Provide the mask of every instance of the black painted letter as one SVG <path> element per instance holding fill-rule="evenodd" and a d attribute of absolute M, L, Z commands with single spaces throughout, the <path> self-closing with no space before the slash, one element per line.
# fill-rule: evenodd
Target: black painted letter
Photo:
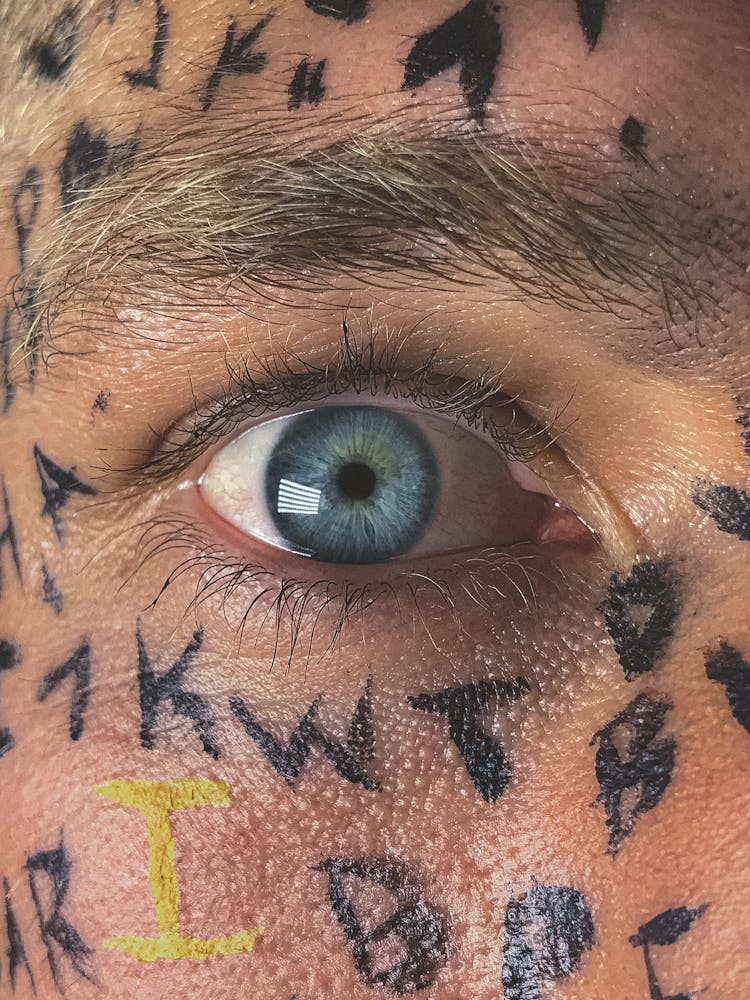
<path fill-rule="evenodd" d="M 471 117 L 479 122 L 484 120 L 486 102 L 491 92 L 495 77 L 497 60 L 500 54 L 502 41 L 500 27 L 494 15 L 495 7 L 491 0 L 471 0 L 463 9 L 433 29 L 418 38 L 408 55 L 405 66 L 405 74 L 402 90 L 416 89 L 458 63 L 461 67 L 459 80 Z"/>
<path fill-rule="evenodd" d="M 42 702 L 68 678 L 73 677 L 73 688 L 69 718 L 69 734 L 71 739 L 75 741 L 79 740 L 84 728 L 84 719 L 90 697 L 90 648 L 88 640 L 83 640 L 77 649 L 64 663 L 48 672 L 41 682 L 37 694 L 37 701 Z"/>
<path fill-rule="evenodd" d="M 32 991 L 36 994 L 36 987 L 33 975 L 26 952 L 20 928 L 13 908 L 10 887 L 8 879 L 3 877 L 3 886 L 5 913 L 6 935 L 8 942 L 7 954 L 9 966 L 9 972 L 12 990 L 15 992 L 17 973 L 20 964 L 24 967 L 29 978 Z"/>
<path fill-rule="evenodd" d="M 158 77 L 167 43 L 169 31 L 169 14 L 161 0 L 156 0 L 155 29 L 152 45 L 152 49 L 148 67 L 142 69 L 128 71 L 124 74 L 125 78 L 132 87 L 142 87 L 157 90 L 159 84 Z"/>
<path fill-rule="evenodd" d="M 62 613 L 64 601 L 62 592 L 58 586 L 56 580 L 50 573 L 46 564 L 42 564 L 42 583 L 40 593 L 41 598 L 43 602 L 51 607 L 58 616 Z"/>
<path fill-rule="evenodd" d="M 596 775 L 601 790 L 594 804 L 604 804 L 610 854 L 615 855 L 624 839 L 631 833 L 638 818 L 657 805 L 670 783 L 675 760 L 676 741 L 671 737 L 656 739 L 664 725 L 667 713 L 673 707 L 667 697 L 657 700 L 642 693 L 592 737 L 591 745 L 599 741 L 596 757 Z M 627 807 L 623 809 L 623 800 L 627 801 Z"/>
<path fill-rule="evenodd" d="M 594 49 L 598 41 L 602 28 L 606 5 L 606 0 L 576 0 L 579 20 L 590 49 Z"/>
<path fill-rule="evenodd" d="M 87 946 L 79 932 L 62 914 L 62 908 L 70 886 L 71 862 L 61 837 L 59 846 L 53 850 L 39 852 L 27 859 L 26 865 L 31 893 L 36 911 L 41 936 L 46 948 L 48 961 L 53 980 L 60 994 L 64 992 L 59 965 L 60 958 L 67 960 L 78 975 L 96 984 L 98 980 L 93 950 Z M 37 880 L 40 873 L 44 873 L 51 881 L 51 910 L 45 914 L 42 898 Z"/>
<path fill-rule="evenodd" d="M 305 0 L 305 5 L 311 10 L 320 15 L 344 21 L 350 24 L 365 17 L 368 7 L 368 0 Z"/>
<path fill-rule="evenodd" d="M 255 51 L 255 46 L 273 15 L 269 13 L 257 23 L 254 28 L 236 35 L 236 21 L 232 20 L 227 28 L 224 44 L 215 68 L 206 83 L 202 103 L 202 110 L 207 111 L 212 105 L 223 76 L 230 75 L 256 74 L 261 72 L 267 62 L 267 53 Z"/>
<path fill-rule="evenodd" d="M 448 960 L 448 920 L 443 912 L 427 900 L 418 882 L 403 863 L 382 858 L 342 859 L 328 858 L 315 869 L 328 875 L 330 900 L 333 912 L 343 929 L 359 975 L 367 986 L 384 986 L 399 995 L 427 988 L 433 984 L 438 973 Z M 394 912 L 379 924 L 367 927 L 363 925 L 371 910 L 367 882 L 384 888 L 393 894 Z"/>
<path fill-rule="evenodd" d="M 0 475 L 0 486 L 2 490 L 2 502 L 4 517 L 4 525 L 0 531 L 0 598 L 2 597 L 4 584 L 3 557 L 6 547 L 9 549 L 12 563 L 15 569 L 17 580 L 22 583 L 22 573 L 20 559 L 14 523 L 12 518 L 9 499 L 4 479 Z"/>
<path fill-rule="evenodd" d="M 61 80 L 66 76 L 75 58 L 80 29 L 79 9 L 77 4 L 67 4 L 44 33 L 30 44 L 24 55 L 24 62 L 28 65 L 33 65 L 37 76 L 53 81 Z"/>
<path fill-rule="evenodd" d="M 544 988 L 571 976 L 580 966 L 584 953 L 592 947 L 594 936 L 594 925 L 591 912 L 582 893 L 573 888 L 562 886 L 535 885 L 518 899 L 512 898 L 507 905 L 504 925 L 502 978 L 505 1000 L 541 1000 Z"/>
<path fill-rule="evenodd" d="M 500 702 L 514 700 L 530 690 L 528 682 L 523 677 L 518 677 L 513 681 L 481 681 L 435 693 L 408 697 L 407 702 L 412 708 L 429 713 L 442 715 L 447 719 L 450 736 L 462 756 L 468 773 L 477 791 L 488 802 L 494 802 L 502 795 L 512 776 L 512 769 L 506 758 L 503 747 L 479 727 L 479 718 L 493 698 Z"/>
<path fill-rule="evenodd" d="M 750 734 L 750 663 L 743 660 L 739 652 L 727 642 L 722 641 L 718 650 L 704 653 L 707 678 L 724 686 L 730 708 L 735 720 Z"/>
<path fill-rule="evenodd" d="M 17 646 L 13 643 L 6 640 L 0 640 L 0 674 L 10 671 L 19 665 L 22 659 L 21 654 Z M 0 726 L 0 759 L 15 747 L 15 740 L 12 732 L 8 727 Z"/>
<path fill-rule="evenodd" d="M 192 639 L 175 663 L 160 677 L 154 672 L 143 640 L 138 622 L 136 636 L 138 656 L 138 674 L 141 718 L 140 741 L 145 749 L 154 749 L 154 732 L 160 707 L 163 702 L 168 702 L 174 714 L 190 720 L 205 752 L 215 759 L 219 758 L 219 751 L 213 739 L 214 722 L 207 703 L 203 697 L 183 687 L 184 676 L 193 659 L 200 649 L 203 641 L 203 629 L 195 631 Z"/>
<path fill-rule="evenodd" d="M 649 561 L 635 564 L 626 578 L 616 573 L 611 577 L 606 600 L 599 606 L 605 618 L 605 625 L 612 639 L 627 680 L 651 671 L 662 656 L 673 631 L 674 622 L 680 608 L 673 577 L 667 563 Z M 637 620 L 636 614 L 645 620 Z"/>
<path fill-rule="evenodd" d="M 38 218 L 42 193 L 41 176 L 37 167 L 29 167 L 13 191 L 12 206 L 16 242 L 18 269 L 20 273 L 24 272 L 27 262 L 27 251 L 29 239 Z"/>
<path fill-rule="evenodd" d="M 105 130 L 93 134 L 85 122 L 78 122 L 72 129 L 69 136 L 64 157 L 58 169 L 63 209 L 68 211 L 91 191 L 103 178 L 106 172 L 110 153 L 110 149 Z"/>
<path fill-rule="evenodd" d="M 6 304 L 3 309 L 2 330 L 0 337 L 0 371 L 2 378 L 3 401 L 0 413 L 6 413 L 12 405 L 16 395 L 16 388 L 11 373 L 11 308 Z"/>
<path fill-rule="evenodd" d="M 691 928 L 694 922 L 703 915 L 708 906 L 704 905 L 698 908 L 679 907 L 666 910 L 639 928 L 637 933 L 630 938 L 630 942 L 633 947 L 642 948 L 647 975 L 650 1000 L 691 1000 L 692 994 L 681 993 L 673 996 L 665 996 L 657 979 L 653 965 L 651 951 L 652 946 L 668 946 L 674 943 Z"/>
<path fill-rule="evenodd" d="M 629 116 L 623 123 L 619 131 L 620 143 L 622 148 L 628 156 L 634 159 L 645 160 L 644 150 L 645 142 L 645 131 L 643 125 L 633 116 Z"/>
<path fill-rule="evenodd" d="M 741 541 L 750 541 L 750 496 L 747 492 L 728 485 L 700 482 L 693 493 L 693 502 L 710 516 L 720 531 L 734 535 Z"/>
<path fill-rule="evenodd" d="M 78 479 L 75 466 L 65 470 L 42 452 L 38 445 L 34 445 L 33 453 L 44 501 L 41 514 L 49 517 L 58 540 L 63 542 L 63 530 L 60 511 L 69 501 L 73 493 L 90 496 L 96 495 L 96 490 Z"/>
<path fill-rule="evenodd" d="M 293 78 L 288 88 L 288 110 L 294 110 L 299 109 L 303 101 L 313 104 L 318 104 L 322 100 L 325 90 L 322 84 L 322 78 L 326 63 L 325 59 L 311 65 L 307 59 L 303 59 L 297 67 Z"/>
<path fill-rule="evenodd" d="M 286 744 L 278 740 L 258 722 L 240 697 L 230 698 L 230 707 L 238 720 L 277 773 L 292 787 L 296 778 L 300 775 L 308 757 L 314 748 L 318 748 L 342 778 L 354 784 L 360 784 L 369 791 L 381 791 L 381 785 L 367 774 L 367 768 L 374 756 L 375 738 L 372 720 L 370 689 L 369 685 L 357 703 L 345 742 L 333 741 L 321 731 L 316 720 L 320 699 L 316 699 L 298 723 Z"/>

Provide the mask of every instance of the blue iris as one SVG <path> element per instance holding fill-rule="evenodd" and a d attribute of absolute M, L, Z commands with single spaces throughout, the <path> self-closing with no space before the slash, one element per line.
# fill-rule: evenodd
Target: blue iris
<path fill-rule="evenodd" d="M 266 504 L 276 528 L 291 547 L 321 561 L 364 564 L 381 562 L 405 553 L 414 546 L 432 520 L 440 490 L 440 477 L 433 448 L 414 420 L 397 411 L 378 406 L 339 406 L 323 408 L 301 415 L 278 440 L 268 462 L 265 480 Z"/>

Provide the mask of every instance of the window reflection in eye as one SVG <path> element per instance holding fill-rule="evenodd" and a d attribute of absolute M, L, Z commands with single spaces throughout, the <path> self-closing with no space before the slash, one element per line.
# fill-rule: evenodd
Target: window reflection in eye
<path fill-rule="evenodd" d="M 542 540 L 552 518 L 561 511 L 544 484 L 524 463 L 507 459 L 489 438 L 464 426 L 453 417 L 387 405 L 323 405 L 318 408 L 265 421 L 245 431 L 214 455 L 199 484 L 204 501 L 222 518 L 247 535 L 278 548 L 323 562 L 362 565 Z"/>

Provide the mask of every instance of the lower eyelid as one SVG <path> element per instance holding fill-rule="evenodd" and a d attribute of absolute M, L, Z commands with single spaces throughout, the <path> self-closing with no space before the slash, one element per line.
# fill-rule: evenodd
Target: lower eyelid
<path fill-rule="evenodd" d="M 507 598 L 528 607 L 533 598 L 535 576 L 547 580 L 563 571 L 558 561 L 572 549 L 552 539 L 549 544 L 522 543 L 507 549 L 489 548 L 377 565 L 339 565 L 291 557 L 288 552 L 261 545 L 248 546 L 246 535 L 229 525 L 217 526 L 218 516 L 197 512 L 195 498 L 185 494 L 182 508 L 167 511 L 142 531 L 137 572 L 158 573 L 153 605 L 173 588 L 190 593 L 188 600 L 211 607 L 214 600 L 226 619 L 243 626 L 249 609 L 256 609 L 260 619 L 273 607 L 272 616 L 285 616 L 296 601 L 313 619 L 324 605 L 335 620 L 348 618 L 385 598 L 394 600 L 393 613 L 410 615 L 409 606 L 418 591 L 440 598 L 446 612 L 457 615 L 465 593 L 473 592 L 468 604 L 483 603 L 483 593 L 495 613 L 499 601 Z M 587 532 L 587 545 L 593 537 Z"/>
<path fill-rule="evenodd" d="M 257 660 L 299 666 L 320 663 L 345 635 L 347 642 L 376 641 L 382 630 L 403 629 L 404 643 L 433 644 L 433 629 L 438 628 L 442 643 L 451 643 L 462 635 L 479 636 L 519 618 L 513 629 L 525 634 L 540 602 L 578 606 L 577 587 L 601 573 L 599 560 L 565 544 L 522 544 L 508 550 L 490 549 L 383 566 L 339 566 L 297 559 L 290 565 L 287 553 L 267 549 L 252 554 L 239 538 L 237 546 L 230 535 L 219 545 L 216 532 L 197 515 L 194 495 L 182 494 L 180 510 L 164 511 L 162 521 L 154 521 L 143 537 L 138 579 L 141 592 L 144 580 L 150 581 L 152 605 L 181 606 L 205 621 L 222 621 L 224 637 Z"/>

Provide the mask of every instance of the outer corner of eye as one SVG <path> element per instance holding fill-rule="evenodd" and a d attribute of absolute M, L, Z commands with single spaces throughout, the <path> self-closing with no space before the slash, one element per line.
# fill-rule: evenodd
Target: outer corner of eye
<path fill-rule="evenodd" d="M 242 432 L 214 455 L 199 482 L 202 498 L 215 513 L 248 538 L 319 562 L 364 565 L 446 555 L 492 547 L 509 547 L 523 542 L 579 544 L 594 537 L 582 519 L 552 495 L 543 480 L 506 458 L 489 438 L 460 424 L 454 418 L 412 408 L 384 405 L 324 405 L 299 413 L 269 419 Z"/>

